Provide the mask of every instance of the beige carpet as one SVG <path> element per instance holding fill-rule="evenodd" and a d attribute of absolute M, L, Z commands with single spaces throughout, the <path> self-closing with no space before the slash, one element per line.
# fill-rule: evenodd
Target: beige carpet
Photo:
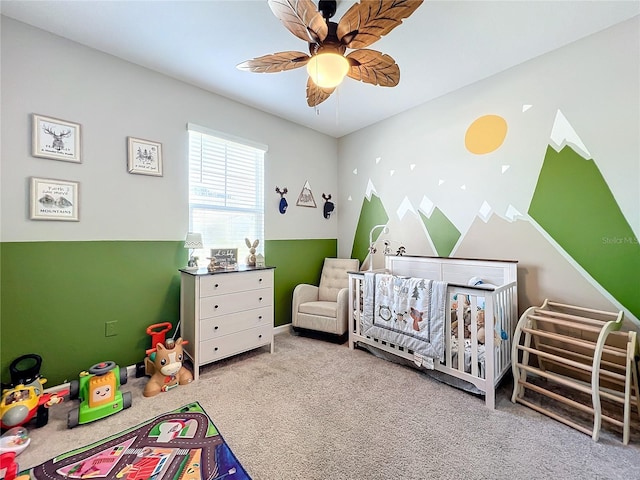
<path fill-rule="evenodd" d="M 587 480 L 640 479 L 640 433 L 635 422 L 629 446 L 623 446 L 619 432 L 605 428 L 599 441 L 527 408 L 510 402 L 511 386 L 505 385 L 498 396 L 496 411 L 487 410 L 483 399 L 440 383 L 412 369 L 382 360 L 362 350 L 351 351 L 345 346 L 286 333 L 276 336 L 274 355 L 264 348 L 203 368 L 199 381 L 150 398 L 140 395 L 147 379 L 132 379 L 122 388 L 133 393 L 133 404 L 131 408 L 108 418 L 70 430 L 66 426 L 66 413 L 77 401 L 52 407 L 48 426 L 31 430 L 32 444 L 18 458 L 21 468 L 32 467 L 58 454 L 97 441 L 157 415 L 197 400 L 208 413 L 239 460 L 255 480 L 314 479 L 404 479 L 522 479 Z"/>

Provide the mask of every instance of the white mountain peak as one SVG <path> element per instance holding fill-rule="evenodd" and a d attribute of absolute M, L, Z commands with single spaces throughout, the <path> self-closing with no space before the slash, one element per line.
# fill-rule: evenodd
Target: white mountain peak
<path fill-rule="evenodd" d="M 566 145 L 570 146 L 579 153 L 586 159 L 591 159 L 591 155 L 582 141 L 574 129 L 566 118 L 558 108 L 554 122 L 550 137 L 550 142 L 556 151 L 560 151 Z"/>
<path fill-rule="evenodd" d="M 435 206 L 433 202 L 425 196 L 423 196 L 423 198 L 420 204 L 419 209 L 429 218 L 433 212 Z"/>
<path fill-rule="evenodd" d="M 414 208 L 411 202 L 408 198 L 409 197 L 405 197 L 401 203 L 399 207 L 396 212 L 399 219 L 402 220 L 405 215 L 407 212 L 411 212 L 415 215 L 416 213 Z"/>
<path fill-rule="evenodd" d="M 368 183 L 366 189 L 365 196 L 370 200 L 373 193 L 377 193 L 377 192 L 371 180 L 369 178 Z"/>

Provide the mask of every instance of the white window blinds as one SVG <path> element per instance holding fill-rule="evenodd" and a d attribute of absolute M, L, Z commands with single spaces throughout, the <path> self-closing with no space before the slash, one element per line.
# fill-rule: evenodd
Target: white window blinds
<path fill-rule="evenodd" d="M 264 158 L 266 147 L 254 143 L 232 138 L 227 135 L 189 124 L 189 217 L 190 231 L 202 233 L 205 250 L 193 253 L 200 257 L 200 266 L 206 266 L 205 257 L 209 256 L 209 248 L 238 248 L 238 260 L 241 264 L 248 251 L 244 238 L 249 238 L 251 242 L 260 238 L 259 252 L 263 252 L 264 236 Z"/>

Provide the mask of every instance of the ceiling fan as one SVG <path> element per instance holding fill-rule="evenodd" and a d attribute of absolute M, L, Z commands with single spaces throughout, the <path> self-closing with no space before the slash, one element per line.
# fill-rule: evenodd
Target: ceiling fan
<path fill-rule="evenodd" d="M 393 87 L 399 83 L 400 73 L 399 67 L 391 56 L 366 48 L 399 25 L 421 5 L 424 0 L 361 0 L 351 6 L 338 23 L 330 21 L 337 9 L 337 1 L 319 0 L 317 9 L 312 0 L 267 0 L 271 10 L 291 33 L 308 43 L 310 55 L 296 51 L 286 51 L 262 56 L 240 63 L 238 69 L 258 73 L 274 73 L 306 66 L 309 74 L 306 90 L 308 106 L 314 107 L 326 100 L 335 90 L 345 76 L 374 85 Z M 345 56 L 347 49 L 354 50 Z"/>

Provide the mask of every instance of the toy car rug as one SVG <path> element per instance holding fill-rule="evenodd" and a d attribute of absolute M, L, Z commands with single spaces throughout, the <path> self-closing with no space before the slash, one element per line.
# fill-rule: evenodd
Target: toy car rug
<path fill-rule="evenodd" d="M 37 480 L 88 478 L 134 480 L 152 479 L 157 480 L 211 480 L 218 479 L 251 480 L 249 476 L 228 446 L 207 414 L 199 403 L 195 402 L 168 413 L 163 414 L 121 433 L 87 446 L 68 452 L 21 473 Z"/>

